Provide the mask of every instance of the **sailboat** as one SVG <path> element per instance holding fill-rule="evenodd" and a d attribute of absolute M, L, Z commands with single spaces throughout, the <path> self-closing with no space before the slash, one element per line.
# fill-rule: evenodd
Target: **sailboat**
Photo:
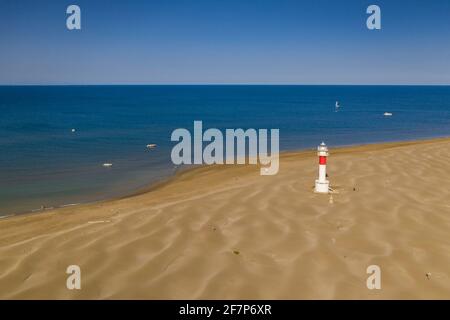
<path fill-rule="evenodd" d="M 336 101 L 335 103 L 335 107 L 336 109 L 340 108 L 340 106 L 339 101 Z"/>

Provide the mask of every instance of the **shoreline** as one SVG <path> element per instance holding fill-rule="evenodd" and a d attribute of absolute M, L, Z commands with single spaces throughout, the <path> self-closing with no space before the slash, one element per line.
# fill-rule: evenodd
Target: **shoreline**
<path fill-rule="evenodd" d="M 204 168 L 211 168 L 217 166 L 223 166 L 227 167 L 233 165 L 216 165 L 218 164 L 210 165 L 202 164 L 200 165 L 193 165 L 183 168 L 177 169 L 175 173 L 171 175 L 151 183 L 146 186 L 131 190 L 124 194 L 92 201 L 82 201 L 75 203 L 51 206 L 43 209 L 39 208 L 29 210 L 17 213 L 5 213 L 4 215 L 0 215 L 0 220 L 9 219 L 17 217 L 39 214 L 50 212 L 68 207 L 72 207 L 99 204 L 112 201 L 130 198 L 157 190 L 157 189 L 175 181 L 179 177 L 188 172 Z M 338 152 L 347 152 L 346 149 L 353 148 L 360 148 L 374 146 L 383 146 L 387 147 L 391 145 L 394 147 L 406 145 L 426 143 L 450 139 L 450 136 L 438 136 L 440 137 L 425 138 L 410 140 L 405 140 L 382 142 L 378 142 L 349 144 L 333 146 L 331 150 L 333 153 Z M 315 149 L 304 148 L 306 149 L 284 150 L 279 152 L 280 158 L 284 155 L 294 155 L 307 152 L 317 153 Z"/>
<path fill-rule="evenodd" d="M 21 215 L 0 220 L 0 268 L 4 270 L 0 282 L 0 298 L 19 299 L 390 299 L 445 299 L 450 297 L 449 249 L 450 215 L 450 188 L 440 186 L 446 182 L 450 171 L 450 138 L 366 145 L 331 149 L 328 167 L 329 180 L 336 193 L 326 195 L 313 193 L 314 180 L 317 176 L 317 151 L 283 152 L 280 156 L 280 171 L 275 176 L 261 176 L 257 165 L 228 166 L 222 165 L 202 166 L 180 172 L 170 181 L 132 196 L 51 210 L 39 214 Z M 70 265 L 79 265 L 82 271 L 82 290 L 67 290 L 65 269 Z M 368 290 L 366 268 L 371 265 L 379 265 L 382 271 L 382 290 Z"/>

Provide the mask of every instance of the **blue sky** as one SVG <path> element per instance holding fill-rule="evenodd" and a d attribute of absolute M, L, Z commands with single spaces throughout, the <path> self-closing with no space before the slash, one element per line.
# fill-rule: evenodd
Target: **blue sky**
<path fill-rule="evenodd" d="M 213 83 L 298 84 L 450 84 L 450 0 L 417 1 L 411 0 L 386 1 L 262 0 L 155 0 L 139 1 L 89 0 L 55 1 L 1 0 L 0 5 L 0 84 L 175 84 Z M 382 30 L 371 31 L 366 28 L 366 8 L 371 4 L 380 5 L 382 15 Z M 82 30 L 70 31 L 66 28 L 66 9 L 71 3 L 81 6 Z"/>

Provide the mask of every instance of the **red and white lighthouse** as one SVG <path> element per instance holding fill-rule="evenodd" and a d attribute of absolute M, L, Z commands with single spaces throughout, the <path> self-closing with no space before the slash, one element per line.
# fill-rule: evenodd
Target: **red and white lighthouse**
<path fill-rule="evenodd" d="M 319 176 L 317 180 L 315 182 L 315 192 L 320 193 L 328 193 L 329 191 L 329 182 L 326 178 L 326 165 L 328 153 L 328 149 L 325 143 L 323 142 L 318 146 L 319 166 Z"/>

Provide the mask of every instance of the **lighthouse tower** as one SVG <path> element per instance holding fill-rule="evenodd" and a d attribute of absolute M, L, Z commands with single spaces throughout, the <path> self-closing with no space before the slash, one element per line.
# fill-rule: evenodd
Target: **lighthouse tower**
<path fill-rule="evenodd" d="M 328 193 L 329 191 L 329 182 L 326 178 L 326 164 L 328 153 L 328 149 L 325 143 L 323 142 L 318 146 L 319 166 L 319 176 L 318 178 L 315 182 L 315 192 L 320 193 Z"/>

